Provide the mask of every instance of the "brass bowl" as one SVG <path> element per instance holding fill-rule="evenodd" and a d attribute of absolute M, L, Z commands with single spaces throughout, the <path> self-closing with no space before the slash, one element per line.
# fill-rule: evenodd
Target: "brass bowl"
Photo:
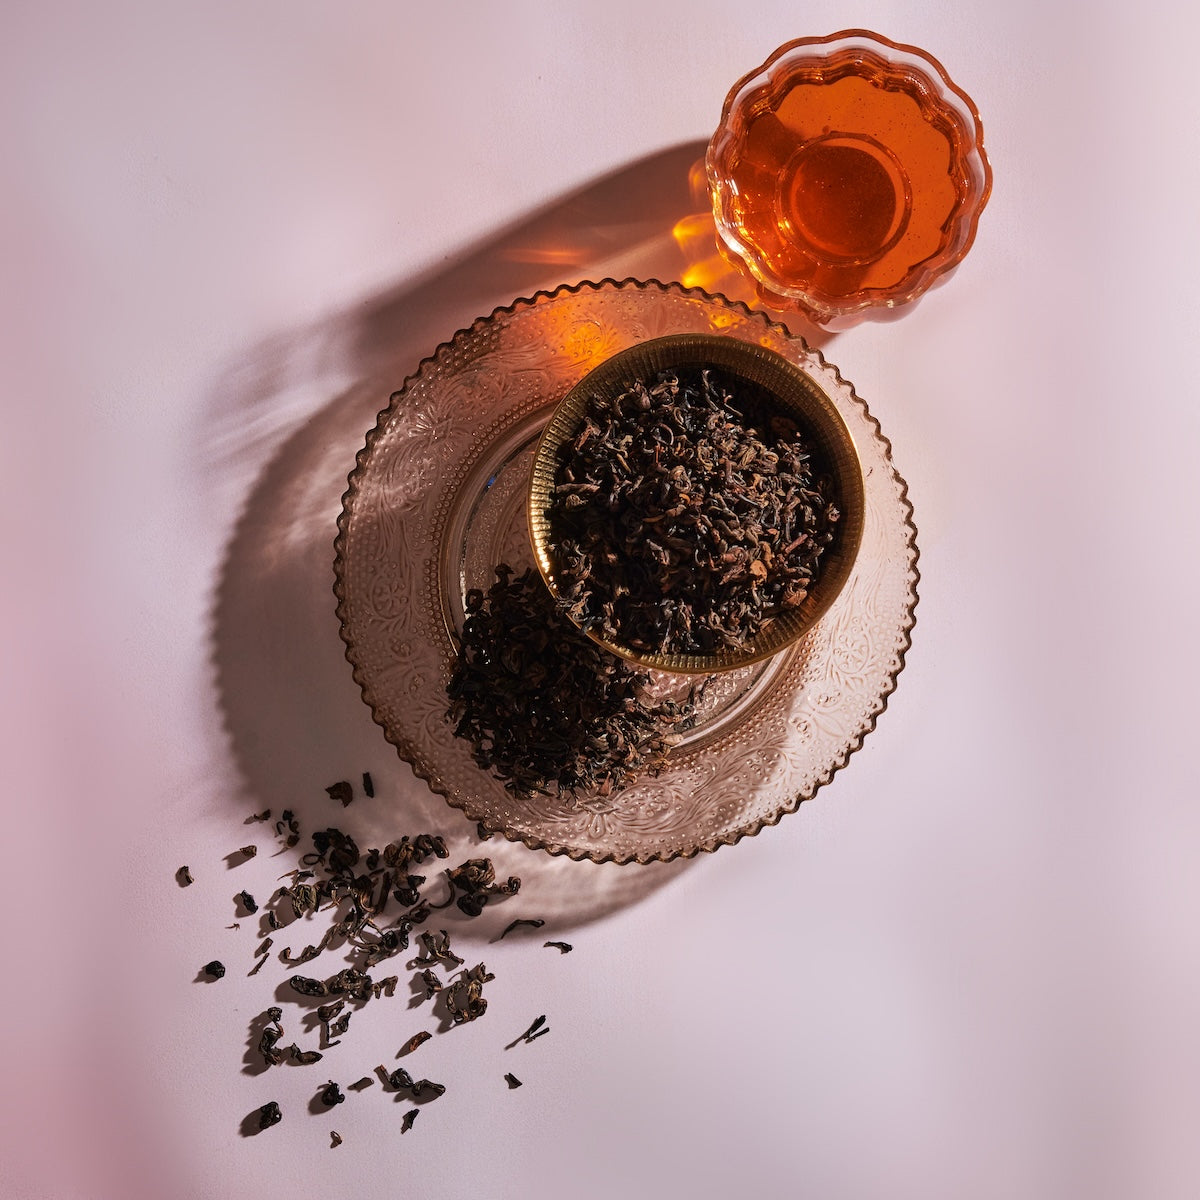
<path fill-rule="evenodd" d="M 775 655 L 805 635 L 829 608 L 848 579 L 860 544 L 864 521 L 864 485 L 859 457 L 852 436 L 832 400 L 811 376 L 771 349 L 730 336 L 685 334 L 644 341 L 607 359 L 572 388 L 556 408 L 539 440 L 531 473 L 528 503 L 529 526 L 535 560 L 555 600 L 561 598 L 551 546 L 550 508 L 562 452 L 576 436 L 595 401 L 620 396 L 637 379 L 650 379 L 663 370 L 715 367 L 733 384 L 744 384 L 760 401 L 759 421 L 776 415 L 791 419 L 808 438 L 833 479 L 839 516 L 832 542 L 824 549 L 816 579 L 804 602 L 774 618 L 742 648 L 726 647 L 710 653 L 650 653 L 613 641 L 592 628 L 583 632 L 610 652 L 645 669 L 691 674 L 709 674 L 734 670 Z"/>

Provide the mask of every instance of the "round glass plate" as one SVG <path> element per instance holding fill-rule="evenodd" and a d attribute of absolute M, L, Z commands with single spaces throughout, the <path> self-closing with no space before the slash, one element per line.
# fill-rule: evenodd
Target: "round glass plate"
<path fill-rule="evenodd" d="M 651 282 L 604 280 L 524 298 L 461 331 L 423 362 L 380 415 L 349 478 L 336 538 L 335 590 L 347 658 L 374 718 L 417 774 L 474 822 L 528 846 L 595 861 L 648 862 L 712 851 L 775 823 L 830 780 L 872 729 L 903 666 L 916 606 L 917 550 L 906 485 L 892 465 L 889 443 L 849 383 L 818 352 L 758 311 L 699 290 Z M 445 687 L 457 658 L 452 632 L 461 626 L 467 589 L 491 586 L 498 562 L 520 569 L 533 563 L 526 513 L 527 486 L 537 438 L 557 403 L 582 376 L 619 350 L 649 338 L 691 332 L 724 334 L 770 347 L 809 373 L 835 403 L 856 442 L 865 480 L 866 510 L 861 547 L 850 578 L 829 611 L 802 640 L 772 659 L 712 678 L 703 687 L 697 725 L 671 755 L 669 769 L 611 796 L 518 797 L 477 766 L 447 719 Z M 655 686 L 665 694 L 685 690 L 696 677 L 655 675 Z"/>

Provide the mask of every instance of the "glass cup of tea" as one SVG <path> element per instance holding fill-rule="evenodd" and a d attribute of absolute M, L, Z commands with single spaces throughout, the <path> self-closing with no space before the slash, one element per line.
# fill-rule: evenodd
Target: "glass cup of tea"
<path fill-rule="evenodd" d="M 731 88 L 705 158 L 720 251 L 754 279 L 761 299 L 775 308 L 798 308 L 817 325 L 835 329 L 868 317 L 882 317 L 915 299 L 951 272 L 968 252 L 991 188 L 991 170 L 984 150 L 982 124 L 974 104 L 931 55 L 864 30 L 847 30 L 822 38 L 800 38 L 784 45 Z"/>

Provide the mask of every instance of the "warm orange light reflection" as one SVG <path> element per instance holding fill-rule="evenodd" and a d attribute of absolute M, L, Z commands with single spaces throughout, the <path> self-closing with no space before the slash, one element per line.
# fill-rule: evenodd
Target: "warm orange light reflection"
<path fill-rule="evenodd" d="M 685 287 L 697 287 L 757 306 L 759 301 L 752 282 L 725 259 L 719 251 L 714 219 L 711 212 L 697 212 L 681 218 L 673 227 L 672 234 L 686 262 L 679 279 Z"/>
<path fill-rule="evenodd" d="M 504 249 L 500 256 L 503 260 L 538 265 L 571 266 L 581 266 L 588 260 L 588 247 L 582 247 L 522 245 Z"/>

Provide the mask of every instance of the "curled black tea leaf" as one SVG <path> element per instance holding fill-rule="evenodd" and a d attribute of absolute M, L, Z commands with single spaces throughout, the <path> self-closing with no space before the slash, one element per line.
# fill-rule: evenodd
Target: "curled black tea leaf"
<path fill-rule="evenodd" d="M 504 929 L 497 940 L 501 940 L 509 934 L 519 928 L 525 927 L 532 928 L 541 928 L 545 923 L 544 919 L 515 919 Z"/>
<path fill-rule="evenodd" d="M 213 960 L 206 964 L 203 969 L 205 974 L 214 980 L 223 978 L 226 973 L 226 969 L 223 963 L 218 960 Z"/>
<path fill-rule="evenodd" d="M 336 1148 L 342 1144 L 343 1139 L 337 1130 L 330 1130 L 331 1142 L 331 1148 Z"/>
<path fill-rule="evenodd" d="M 570 953 L 573 949 L 573 945 L 564 941 L 545 941 L 544 946 L 548 948 L 557 948 L 561 954 Z"/>
<path fill-rule="evenodd" d="M 489 858 L 470 859 L 451 870 L 445 871 L 452 890 L 452 896 L 457 895 L 457 907 L 470 917 L 479 916 L 491 896 L 507 896 L 516 894 L 519 890 L 521 881 L 515 875 L 502 884 L 496 881 L 493 863 Z"/>
<path fill-rule="evenodd" d="M 443 990 L 443 983 L 431 969 L 427 968 L 420 973 L 420 977 L 425 986 L 425 1000 L 431 999 L 434 995 Z"/>
<path fill-rule="evenodd" d="M 252 894 L 245 890 L 238 894 L 237 899 L 248 913 L 254 914 L 258 909 L 258 905 Z"/>
<path fill-rule="evenodd" d="M 282 1118 L 282 1113 L 278 1102 L 271 1101 L 261 1107 L 259 1111 L 259 1129 L 266 1129 L 278 1123 Z"/>
<path fill-rule="evenodd" d="M 410 1054 L 431 1038 L 432 1034 L 428 1031 L 423 1030 L 417 1033 L 404 1044 L 399 1052 L 398 1056 L 406 1056 Z"/>
<path fill-rule="evenodd" d="M 268 808 L 259 813 L 251 814 L 244 823 L 247 824 L 259 822 L 264 822 L 270 819 L 272 810 Z"/>
<path fill-rule="evenodd" d="M 248 973 L 248 976 L 252 976 L 258 973 L 267 960 L 269 951 L 273 943 L 273 938 L 267 937 L 261 940 L 254 952 L 258 960 Z"/>
<path fill-rule="evenodd" d="M 325 789 L 330 797 L 341 802 L 343 806 L 348 806 L 353 799 L 353 789 L 351 784 L 347 781 L 343 780 L 329 786 Z"/>
<path fill-rule="evenodd" d="M 188 866 L 185 865 L 178 868 L 175 875 L 177 881 L 180 887 L 186 887 L 193 883 L 194 879 Z"/>
<path fill-rule="evenodd" d="M 372 798 L 375 794 L 373 781 L 369 772 L 362 773 L 362 785 L 364 793 L 368 798 Z"/>
<path fill-rule="evenodd" d="M 321 1101 L 328 1107 L 332 1107 L 345 1101 L 345 1096 L 337 1083 L 331 1080 L 321 1093 Z"/>
<path fill-rule="evenodd" d="M 417 957 L 414 961 L 418 964 L 430 964 L 440 962 L 449 962 L 455 965 L 460 965 L 465 961 L 450 949 L 449 938 L 446 930 L 442 930 L 435 934 L 431 931 L 422 932 L 419 937 L 426 950 L 425 955 Z"/>
<path fill-rule="evenodd" d="M 413 1096 L 418 1099 L 427 1094 L 436 1099 L 445 1093 L 445 1085 L 425 1079 L 421 1079 L 410 1085 L 410 1089 Z"/>
<path fill-rule="evenodd" d="M 409 1072 L 402 1067 L 398 1067 L 386 1075 L 386 1081 L 389 1087 L 393 1090 L 410 1090 L 413 1086 L 413 1081 Z"/>
<path fill-rule="evenodd" d="M 255 857 L 257 853 L 257 845 L 247 845 L 240 848 L 239 852 L 245 860 Z"/>
<path fill-rule="evenodd" d="M 282 1012 L 281 1008 L 274 1006 L 267 1010 L 264 1016 L 268 1023 L 261 1034 L 258 1049 L 268 1067 L 279 1065 L 284 1061 L 284 1053 L 277 1046 L 282 1037 L 284 1032 L 281 1024 Z"/>
<path fill-rule="evenodd" d="M 405 1113 L 402 1120 L 401 1131 L 403 1133 L 407 1132 L 412 1126 L 420 1112 L 418 1108 L 412 1108 Z"/>
<path fill-rule="evenodd" d="M 522 1086 L 522 1081 L 511 1073 L 506 1073 L 504 1077 L 510 1089 L 514 1089 Z"/>
<path fill-rule="evenodd" d="M 292 811 L 288 808 L 281 813 L 280 820 L 276 822 L 275 827 L 276 835 L 284 839 L 285 847 L 290 848 L 298 844 L 300 837 L 300 827 Z"/>
<path fill-rule="evenodd" d="M 300 994 L 313 997 L 327 995 L 327 989 L 326 984 L 319 980 L 297 975 L 290 978 L 289 983 L 292 988 Z"/>
<path fill-rule="evenodd" d="M 486 1011 L 487 1002 L 482 995 L 483 984 L 494 979 L 494 975 L 488 972 L 484 964 L 480 963 L 464 973 L 445 989 L 445 1000 L 448 1011 L 454 1024 L 460 1024 L 477 1019 Z"/>
<path fill-rule="evenodd" d="M 486 841 L 491 839 L 493 835 L 482 823 L 478 823 L 476 832 L 478 837 L 481 841 Z"/>
<path fill-rule="evenodd" d="M 289 1048 L 290 1057 L 292 1062 L 298 1065 L 310 1065 L 321 1060 L 323 1056 L 321 1052 L 310 1050 L 306 1051 L 300 1049 L 297 1045 L 293 1044 Z"/>
<path fill-rule="evenodd" d="M 349 1085 L 350 1090 L 362 1091 L 374 1084 L 374 1079 L 369 1076 L 364 1076 L 353 1083 Z"/>

